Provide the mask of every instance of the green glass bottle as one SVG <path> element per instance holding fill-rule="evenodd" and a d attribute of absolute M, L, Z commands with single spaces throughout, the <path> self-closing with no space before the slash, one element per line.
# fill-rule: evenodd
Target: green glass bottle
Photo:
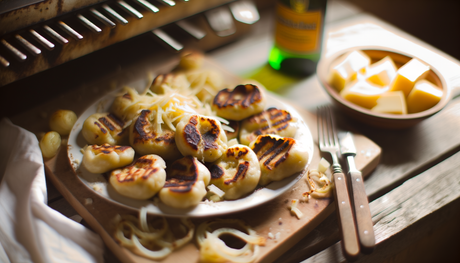
<path fill-rule="evenodd" d="M 269 63 L 272 68 L 293 75 L 307 76 L 315 73 L 317 64 L 320 59 L 324 28 L 324 24 L 327 2 L 327 0 L 278 0 L 276 8 L 274 47 L 271 50 L 269 57 Z"/>

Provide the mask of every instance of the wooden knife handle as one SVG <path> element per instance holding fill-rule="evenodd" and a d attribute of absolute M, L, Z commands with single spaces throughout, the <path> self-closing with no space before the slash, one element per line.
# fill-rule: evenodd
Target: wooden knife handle
<path fill-rule="evenodd" d="M 336 205 L 336 209 L 339 221 L 340 228 L 342 236 L 342 246 L 345 257 L 349 260 L 353 260 L 357 258 L 360 252 L 360 248 L 357 236 L 356 228 L 350 200 L 348 190 L 346 179 L 343 173 L 334 173 L 333 177 L 335 185 L 335 192 L 334 190 Z"/>
<path fill-rule="evenodd" d="M 375 238 L 372 219 L 368 199 L 366 194 L 362 176 L 361 172 L 357 171 L 350 171 L 349 174 L 351 182 L 353 192 L 352 192 L 354 208 L 358 233 L 359 240 L 361 247 L 363 253 L 368 253 L 372 252 L 375 246 Z"/>

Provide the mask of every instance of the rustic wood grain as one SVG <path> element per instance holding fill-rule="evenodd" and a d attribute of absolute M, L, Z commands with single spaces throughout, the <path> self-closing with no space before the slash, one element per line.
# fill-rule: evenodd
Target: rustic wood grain
<path fill-rule="evenodd" d="M 460 160 L 460 153 L 456 153 L 442 162 L 407 181 L 399 187 L 370 203 L 376 237 L 376 249 L 372 254 L 361 257 L 357 262 L 409 262 L 431 262 L 457 262 L 460 254 L 458 247 L 458 236 L 460 232 L 460 227 L 458 223 L 460 218 L 460 171 L 458 167 Z M 346 262 L 339 249 L 339 242 L 311 257 L 303 262 Z M 418 247 L 423 247 L 428 250 L 419 250 Z M 437 237 L 430 241 L 430 237 Z M 441 249 L 436 252 L 436 248 Z"/>
<path fill-rule="evenodd" d="M 372 128 L 352 120 L 336 109 L 335 112 L 339 130 L 344 131 L 349 130 L 361 133 L 382 147 L 382 158 L 379 165 L 368 177 L 365 182 L 366 191 L 370 200 L 374 200 L 396 188 L 407 180 L 432 167 L 460 149 L 460 134 L 457 132 L 460 124 L 457 120 L 460 113 L 459 98 L 454 98 L 446 108 L 439 113 L 416 126 L 406 130 L 394 131 Z M 298 262 L 324 249 L 323 243 L 331 244 L 340 240 L 336 217 L 330 216 L 312 233 L 303 239 L 290 250 L 283 255 L 277 262 Z M 459 76 L 460 72 L 459 63 L 447 55 L 406 34 L 382 21 L 366 15 L 359 15 L 351 19 L 330 26 L 331 32 L 350 25 L 361 23 L 372 23 L 405 37 L 409 40 L 431 50 L 440 56 L 445 58 L 446 64 L 442 71 L 452 88 L 459 88 Z M 309 110 L 313 110 L 318 106 L 331 102 L 315 75 L 283 91 L 282 95 Z M 333 250 L 337 255 L 341 255 L 340 248 L 336 245 L 335 249 L 328 252 L 330 258 Z M 414 193 L 411 189 L 409 193 Z"/>
<path fill-rule="evenodd" d="M 426 177 L 436 177 L 439 171 L 430 169 L 425 173 L 424 170 L 446 164 L 450 169 L 458 168 L 459 158 L 448 157 L 459 150 L 458 123 L 459 103 L 457 98 L 446 109 L 412 129 L 395 133 L 369 128 L 350 120 L 339 112 L 335 113 L 342 117 L 336 118 L 342 131 L 351 130 L 360 133 L 370 138 L 383 148 L 381 164 L 371 173 L 365 183 L 367 193 L 372 200 L 379 201 L 386 196 L 394 196 L 392 194 L 403 186 L 400 186 L 410 178 L 416 179 L 426 174 Z M 382 215 L 387 215 L 380 220 L 384 220 L 378 228 L 383 237 L 383 230 L 393 234 L 380 241 L 378 248 L 371 255 L 364 258 L 361 261 L 369 262 L 408 262 L 411 258 L 413 262 L 420 262 L 415 259 L 423 259 L 422 256 L 414 257 L 414 255 L 425 254 L 423 249 L 452 249 L 453 245 L 458 259 L 458 228 L 460 206 L 458 200 L 458 189 L 453 193 L 445 192 L 446 198 L 454 194 L 455 200 L 443 205 L 429 202 L 432 212 L 420 213 L 416 211 L 408 211 L 407 218 L 412 220 L 401 221 L 395 219 L 392 222 L 389 211 L 382 212 Z M 81 103 L 87 103 L 82 97 L 102 95 L 113 87 L 118 87 L 123 84 L 115 81 L 120 78 L 128 81 L 144 76 L 156 62 L 160 63 L 172 54 L 150 51 L 146 45 L 134 42 L 139 49 L 138 56 L 131 60 L 121 62 L 112 59 L 114 66 L 104 71 L 103 67 L 92 79 L 81 79 L 78 73 L 78 67 L 67 68 L 67 70 L 74 70 L 73 74 L 66 75 L 71 77 L 60 82 L 53 82 L 57 90 L 63 82 L 67 91 L 62 94 L 73 94 L 72 100 L 68 101 L 60 98 L 50 99 L 49 103 L 41 103 L 31 111 L 27 111 L 27 114 L 19 114 L 12 119 L 14 123 L 29 129 L 37 134 L 47 130 L 46 115 L 49 114 L 56 108 L 64 107 L 80 112 L 85 108 Z M 305 237 L 298 237 L 299 241 L 275 262 L 298 262 L 312 256 L 309 262 L 342 262 L 337 221 L 335 215 L 329 216 Z M 329 103 L 329 99 L 314 76 L 302 81 L 297 86 L 285 90 L 284 97 L 299 104 L 301 108 L 314 112 L 316 106 Z M 269 54 L 267 52 L 271 42 L 267 36 L 263 40 L 270 42 L 267 47 L 260 48 L 260 44 L 252 50 L 259 49 L 259 53 Z M 458 86 L 460 79 L 452 73 L 448 80 Z M 91 211 L 98 215 L 106 213 L 106 217 L 114 215 L 109 210 Z M 369 21 L 369 17 L 357 16 L 355 21 Z M 412 188 L 406 189 L 407 195 L 416 194 Z M 241 60 L 243 57 L 237 51 L 234 60 Z M 399 208 L 400 217 L 407 215 Z M 452 177 L 460 177 L 454 169 Z M 102 59 L 110 58 L 110 51 Z M 386 24 L 374 19 L 373 23 Z M 456 67 L 452 67 L 452 71 L 459 73 Z M 85 211 L 82 199 L 78 200 Z M 28 123 L 30 118 L 34 119 L 34 123 Z M 87 220 L 93 224 L 99 224 L 91 220 Z M 396 220 L 398 226 L 391 223 Z M 49 83 L 40 78 L 42 83 Z M 445 258 L 440 255 L 441 262 Z M 315 254 L 325 249 L 321 254 Z M 112 238 L 106 235 L 104 238 Z M 442 242 L 447 237 L 446 242 Z"/>
<path fill-rule="evenodd" d="M 302 179 L 294 188 L 269 203 L 253 209 L 225 217 L 242 218 L 256 230 L 258 234 L 267 237 L 269 232 L 282 234 L 278 240 L 268 240 L 266 246 L 261 248 L 261 260 L 267 262 L 273 261 L 311 231 L 328 216 L 333 212 L 334 208 L 331 204 L 332 199 L 323 199 L 317 200 L 313 199 L 308 203 L 301 203 L 298 208 L 306 214 L 300 220 L 291 215 L 287 207 L 290 200 L 294 198 L 300 198 L 301 194 L 309 189 Z M 85 220 L 92 229 L 101 235 L 106 244 L 117 257 L 123 262 L 134 260 L 138 262 L 152 262 L 141 258 L 120 247 L 111 236 L 113 232 L 112 220 L 116 214 L 137 214 L 134 209 L 125 208 L 101 198 L 93 191 L 87 188 L 77 177 L 70 167 L 65 149 L 61 149 L 57 157 L 47 161 L 47 174 L 65 198 Z M 189 244 L 171 255 L 163 262 L 174 262 L 184 258 L 193 262 L 198 260 L 198 253 L 195 244 Z M 366 147 L 370 146 L 378 148 L 375 144 L 356 134 L 357 142 L 363 142 Z M 304 111 L 302 114 L 309 123 L 316 119 L 313 114 Z M 316 148 L 316 153 L 312 162 L 312 166 L 317 165 L 321 156 Z M 205 219 L 193 220 L 197 224 Z M 364 163 L 359 166 L 366 167 Z M 358 149 L 362 146 L 358 144 Z"/>
<path fill-rule="evenodd" d="M 312 199 L 307 203 L 301 203 L 298 207 L 305 215 L 300 220 L 289 213 L 288 206 L 289 200 L 300 198 L 309 188 L 304 180 L 300 180 L 294 187 L 281 196 L 266 204 L 255 208 L 225 217 L 238 218 L 243 219 L 256 230 L 258 234 L 267 237 L 269 232 L 273 234 L 280 233 L 279 240 L 268 239 L 266 245 L 261 250 L 260 261 L 270 262 L 276 259 L 311 231 L 334 211 L 331 198 L 321 199 Z M 57 156 L 45 162 L 46 166 L 47 177 L 59 191 L 65 199 L 57 200 L 53 202 L 54 207 L 70 217 L 75 209 L 78 213 L 93 230 L 100 234 L 108 248 L 123 262 L 153 262 L 133 254 L 126 249 L 119 246 L 112 237 L 114 231 L 113 218 L 118 214 L 137 214 L 137 210 L 124 207 L 100 197 L 97 193 L 85 186 L 73 171 L 69 163 L 66 148 L 62 146 Z M 40 110 L 36 109 L 18 115 L 12 119 L 37 134 L 47 129 L 46 117 L 34 119 L 26 118 L 33 112 L 47 112 L 46 116 L 54 109 L 61 107 L 74 110 L 79 115 L 96 99 L 114 88 L 109 84 L 114 82 L 121 86 L 128 81 L 121 76 L 103 79 L 94 85 L 87 85 L 61 96 L 58 101 L 54 100 L 41 105 Z M 369 158 L 357 159 L 357 166 L 371 171 L 378 163 L 380 156 L 380 148 L 370 140 L 358 134 L 355 137 L 358 149 L 365 151 L 372 149 L 373 155 Z M 175 262 L 179 260 L 198 261 L 198 250 L 195 244 L 190 243 L 166 258 L 163 262 Z M 316 139 L 316 118 L 314 114 L 297 107 L 300 114 L 308 125 Z M 214 68 L 220 68 L 228 82 L 237 82 L 239 78 L 225 71 L 212 61 L 207 59 L 205 64 Z M 174 58 L 155 65 L 163 70 L 174 67 L 178 60 Z M 316 145 L 311 167 L 316 167 L 321 157 Z M 197 225 L 205 219 L 194 219 L 193 222 Z M 160 70 L 152 66 L 148 69 L 153 72 Z M 145 74 L 138 73 L 137 78 L 144 78 Z M 75 96 L 82 98 L 74 102 Z M 85 96 L 92 99 L 84 100 Z M 71 207 L 65 205 L 69 202 Z"/>

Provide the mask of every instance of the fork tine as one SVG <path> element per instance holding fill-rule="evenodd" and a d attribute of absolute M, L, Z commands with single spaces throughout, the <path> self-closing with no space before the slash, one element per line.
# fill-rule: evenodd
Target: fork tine
<path fill-rule="evenodd" d="M 335 131 L 335 127 L 330 107 L 326 106 L 322 106 L 317 108 L 317 112 L 318 134 L 318 140 L 320 147 L 327 147 L 334 146 L 338 145 L 338 140 Z"/>
<path fill-rule="evenodd" d="M 334 116 L 333 118 L 332 109 L 329 107 L 327 107 L 326 110 L 326 114 L 328 121 L 328 126 L 330 145 L 333 146 L 338 147 L 339 143 L 338 144 L 338 139 L 335 127 Z"/>

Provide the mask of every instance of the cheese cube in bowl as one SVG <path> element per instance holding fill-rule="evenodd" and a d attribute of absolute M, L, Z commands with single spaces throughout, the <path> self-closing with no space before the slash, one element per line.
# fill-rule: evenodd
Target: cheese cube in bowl
<path fill-rule="evenodd" d="M 417 57 L 394 50 L 387 49 L 383 47 L 360 47 L 362 48 L 349 49 L 328 55 L 320 60 L 317 69 L 317 75 L 321 84 L 336 106 L 340 108 L 343 113 L 354 119 L 371 126 L 389 129 L 401 129 L 410 127 L 433 115 L 439 111 L 447 104 L 451 97 L 451 91 L 447 87 L 445 78 L 436 68 Z M 333 76 L 337 76 L 337 67 L 341 62 L 349 60 L 348 56 L 358 49 L 359 53 L 371 59 L 369 65 L 355 71 L 348 71 L 348 75 L 353 77 L 341 82 L 335 81 Z"/>
<path fill-rule="evenodd" d="M 370 66 L 370 58 L 364 53 L 358 50 L 354 50 L 356 51 L 351 51 L 335 61 L 330 70 L 328 74 L 328 82 L 340 92 L 346 85 L 353 81 L 357 78 L 358 73 L 362 73 L 366 66 Z"/>

